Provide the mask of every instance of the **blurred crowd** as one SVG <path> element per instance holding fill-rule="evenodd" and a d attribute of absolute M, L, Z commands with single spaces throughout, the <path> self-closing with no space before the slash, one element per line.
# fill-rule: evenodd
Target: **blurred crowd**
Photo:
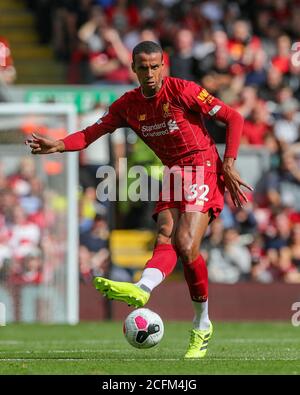
<path fill-rule="evenodd" d="M 57 285 L 63 280 L 66 267 L 63 263 L 66 259 L 67 249 L 66 230 L 66 196 L 57 190 L 44 183 L 37 171 L 37 163 L 30 157 L 21 158 L 17 167 L 7 174 L 3 162 L 0 163 L 0 284 L 13 285 L 38 285 L 43 283 Z M 92 275 L 103 275 L 109 270 L 110 260 L 108 245 L 109 232 L 106 211 L 105 207 L 96 201 L 96 191 L 93 187 L 89 187 L 79 193 L 80 231 L 80 243 L 79 254 L 80 276 L 83 281 L 90 281 Z M 61 276 L 61 280 L 57 283 L 57 276 Z"/>
<path fill-rule="evenodd" d="M 296 44 L 300 34 L 298 21 L 300 16 L 300 5 L 298 0 L 237 0 L 233 1 L 213 0 L 136 0 L 60 0 L 52 1 L 27 0 L 28 4 L 35 13 L 41 41 L 51 43 L 58 58 L 70 64 L 69 83 L 136 83 L 135 78 L 130 69 L 131 50 L 141 40 L 152 40 L 160 43 L 165 53 L 166 73 L 183 78 L 194 80 L 203 84 L 213 93 L 221 93 L 228 100 L 232 101 L 240 97 L 243 85 L 261 85 L 261 97 L 264 101 L 274 95 L 281 96 L 277 91 L 270 95 L 269 89 L 275 90 L 283 83 L 299 94 L 298 64 L 293 65 L 290 61 L 291 50 L 299 49 Z"/>
<path fill-rule="evenodd" d="M 151 40 L 159 42 L 164 50 L 165 74 L 195 81 L 239 111 L 245 118 L 242 146 L 263 148 L 269 160 L 269 170 L 262 174 L 254 193 L 248 194 L 249 202 L 242 208 L 236 209 L 228 196 L 221 217 L 212 223 L 201 248 L 208 263 L 210 281 L 232 283 L 251 280 L 261 282 L 284 281 L 290 283 L 300 283 L 300 53 L 300 0 L 247 0 L 233 1 L 211 0 L 207 1 L 149 0 L 130 1 L 126 0 L 60 0 L 52 1 L 27 0 L 28 6 L 36 13 L 41 42 L 51 43 L 57 57 L 68 65 L 68 83 L 110 84 L 138 84 L 131 70 L 131 50 L 140 40 Z M 94 274 L 107 272 L 110 263 L 108 214 L 110 209 L 97 202 L 95 176 L 90 183 L 86 181 L 88 172 L 97 165 L 97 159 L 89 164 L 81 160 L 82 190 L 80 201 L 80 270 L 82 279 L 86 280 Z M 41 242 L 41 227 L 20 199 L 20 206 L 15 205 L 16 193 L 10 176 L 8 192 L 1 193 L 0 213 L 14 200 L 9 216 L 13 227 L 26 217 L 33 243 L 38 248 Z M 118 227 L 144 227 L 143 217 L 140 204 L 124 216 Z M 208 120 L 208 128 L 217 143 L 225 143 L 225 130 L 223 125 Z M 119 152 L 127 152 L 133 163 L 139 163 L 134 158 L 135 143 L 130 144 L 122 137 L 118 141 Z M 7 237 L 13 237 L 1 232 L 0 267 L 3 259 Z M 140 164 L 155 163 L 155 159 L 145 152 Z M 29 267 L 40 264 L 38 255 L 25 263 Z M 36 186 L 32 185 L 33 195 L 37 198 Z"/>
<path fill-rule="evenodd" d="M 40 284 L 44 282 L 51 284 L 55 281 L 55 275 L 63 270 L 61 265 L 66 253 L 63 237 L 65 233 L 64 226 L 66 221 L 65 210 L 66 202 L 62 202 L 59 194 L 50 188 L 46 188 L 37 171 L 35 161 L 29 157 L 24 157 L 17 163 L 17 167 L 7 174 L 4 163 L 0 162 L 0 280 L 8 285 Z"/>

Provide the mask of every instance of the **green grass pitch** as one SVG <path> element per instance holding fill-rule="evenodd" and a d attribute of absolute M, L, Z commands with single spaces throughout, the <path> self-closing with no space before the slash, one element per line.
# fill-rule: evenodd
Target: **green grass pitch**
<path fill-rule="evenodd" d="M 190 323 L 184 322 L 165 322 L 165 335 L 160 344 L 152 349 L 144 350 L 135 349 L 128 344 L 123 336 L 121 321 L 120 322 L 81 323 L 75 326 L 59 325 L 53 325 L 9 324 L 5 327 L 0 327 L 0 374 L 9 374 L 28 375 L 37 374 L 122 375 L 156 374 L 163 375 L 240 374 L 300 374 L 300 327 L 293 327 L 290 322 L 282 323 L 277 322 L 269 323 L 223 323 L 219 322 L 214 324 L 214 335 L 210 342 L 206 358 L 198 361 L 182 360 L 189 338 Z"/>

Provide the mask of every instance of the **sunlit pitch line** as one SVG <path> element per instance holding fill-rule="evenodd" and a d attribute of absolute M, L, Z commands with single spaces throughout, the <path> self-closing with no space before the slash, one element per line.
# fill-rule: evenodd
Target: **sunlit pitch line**
<path fill-rule="evenodd" d="M 213 343 L 224 343 L 222 344 L 231 343 L 276 343 L 281 342 L 279 343 L 297 342 L 300 344 L 300 338 L 274 338 L 270 339 L 258 338 L 235 338 L 233 339 L 213 339 Z M 10 340 L 0 340 L 0 344 L 12 344 L 10 345 L 17 344 L 25 344 L 23 343 L 32 344 L 45 344 L 45 346 L 49 344 L 55 344 L 66 343 L 66 340 L 52 340 L 54 341 L 48 340 L 16 340 L 18 341 Z M 93 344 L 97 343 L 102 344 L 122 344 L 125 342 L 121 341 L 109 340 L 105 339 L 103 340 L 80 340 L 79 342 L 85 344 Z M 78 343 L 77 340 L 69 340 L 67 344 Z M 176 341 L 167 341 L 168 344 L 179 343 Z"/>
<path fill-rule="evenodd" d="M 18 362 L 53 361 L 75 362 L 98 361 L 118 361 L 129 362 L 133 361 L 137 362 L 145 360 L 148 361 L 171 361 L 192 362 L 194 363 L 198 361 L 202 363 L 206 361 L 201 360 L 178 358 L 0 358 L 0 362 Z M 258 358 L 228 358 L 210 357 L 205 360 L 208 361 L 227 361 L 225 362 L 234 361 L 279 361 L 299 361 L 300 358 L 264 358 L 266 357 Z"/>
<path fill-rule="evenodd" d="M 92 350 L 85 349 L 81 350 L 75 350 L 46 350 L 45 351 L 41 350 L 26 350 L 22 351 L 18 350 L 14 351 L 12 350 L 0 351 L 0 354 L 43 354 L 48 353 L 46 354 L 57 353 L 67 353 L 65 354 L 72 353 L 97 353 L 104 354 L 102 353 L 120 352 L 129 351 L 124 349 L 103 350 L 96 350 L 92 349 Z"/>

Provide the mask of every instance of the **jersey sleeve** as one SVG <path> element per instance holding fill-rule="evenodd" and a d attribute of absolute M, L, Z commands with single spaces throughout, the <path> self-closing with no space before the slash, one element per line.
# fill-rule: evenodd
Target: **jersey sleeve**
<path fill-rule="evenodd" d="M 243 117 L 234 109 L 227 105 L 219 99 L 212 95 L 205 89 L 193 82 L 186 82 L 182 95 L 182 104 L 188 109 L 196 112 L 200 112 L 206 116 L 213 117 L 227 125 L 226 136 L 226 145 L 224 157 L 231 157 L 236 159 L 242 133 L 244 122 Z"/>
<path fill-rule="evenodd" d="M 204 114 L 204 115 L 213 116 L 222 108 L 223 102 L 211 94 L 204 88 L 193 82 L 189 81 L 185 81 L 182 92 L 181 97 L 182 104 L 189 109 L 196 112 L 200 112 Z"/>
<path fill-rule="evenodd" d="M 126 122 L 122 115 L 123 110 L 123 101 L 120 99 L 118 99 L 110 106 L 108 110 L 97 122 L 90 126 L 82 130 L 69 135 L 62 140 L 65 146 L 65 151 L 76 151 L 81 150 L 87 147 L 96 140 L 105 134 L 114 132 L 118 128 L 127 126 Z"/>

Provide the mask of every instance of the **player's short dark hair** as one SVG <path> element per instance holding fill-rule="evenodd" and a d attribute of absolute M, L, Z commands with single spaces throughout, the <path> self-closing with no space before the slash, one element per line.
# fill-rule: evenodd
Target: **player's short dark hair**
<path fill-rule="evenodd" d="M 162 55 L 163 55 L 163 51 L 160 45 L 155 42 L 151 41 L 142 41 L 133 48 L 132 57 L 134 63 L 135 57 L 135 56 L 141 53 L 151 54 L 152 53 L 159 53 Z"/>

